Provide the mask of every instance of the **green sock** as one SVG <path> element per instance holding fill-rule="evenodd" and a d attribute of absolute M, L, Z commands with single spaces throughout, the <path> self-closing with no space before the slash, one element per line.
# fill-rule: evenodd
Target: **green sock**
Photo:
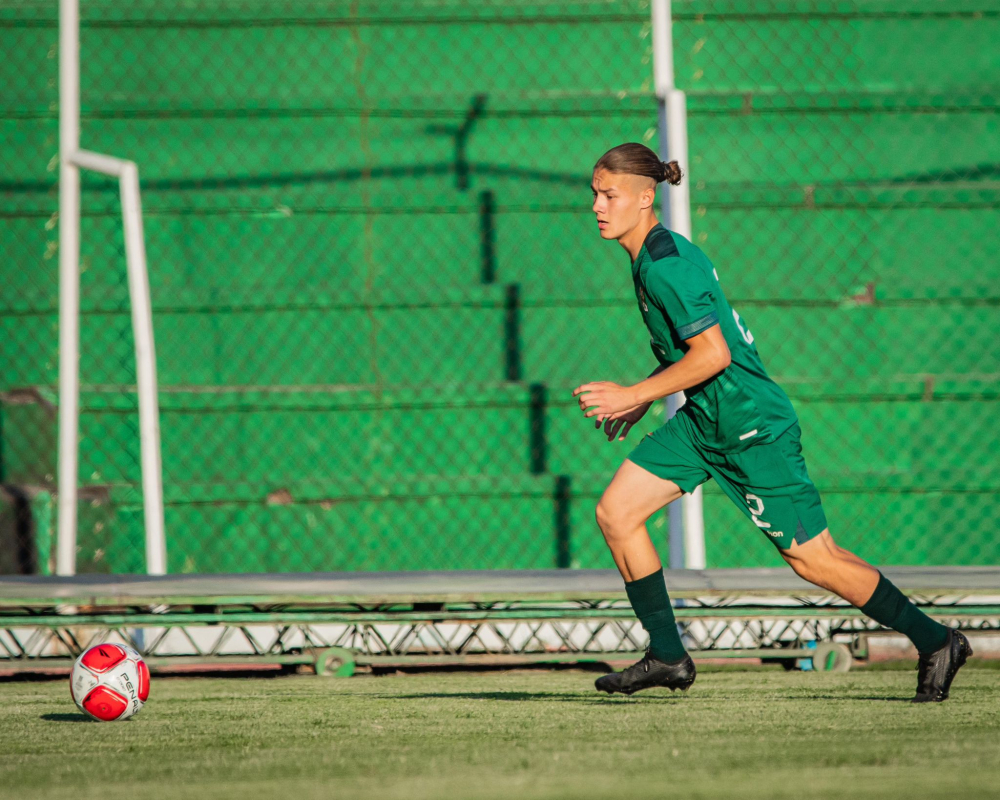
<path fill-rule="evenodd" d="M 871 598 L 859 609 L 867 616 L 884 626 L 903 634 L 909 638 L 920 653 L 931 653 L 943 647 L 947 643 L 948 628 L 930 618 L 905 597 L 900 590 L 880 573 L 880 579 Z"/>
<path fill-rule="evenodd" d="M 680 638 L 666 587 L 662 569 L 638 580 L 625 583 L 626 591 L 634 612 L 650 636 L 649 650 L 656 659 L 668 662 L 677 661 L 685 657 L 686 651 Z"/>

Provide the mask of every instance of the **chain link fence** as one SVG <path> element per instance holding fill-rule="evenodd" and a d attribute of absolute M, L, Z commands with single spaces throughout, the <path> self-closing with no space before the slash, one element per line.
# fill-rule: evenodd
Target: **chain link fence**
<path fill-rule="evenodd" d="M 837 540 L 878 562 L 902 564 L 987 564 L 1000 557 L 998 488 L 1000 283 L 998 207 L 1000 166 L 1000 73 L 997 62 L 1000 7 L 998 3 L 929 3 L 913 2 L 675 4 L 677 82 L 688 91 L 694 237 L 714 259 L 730 300 L 750 322 L 769 372 L 789 391 L 801 419 L 805 454 Z M 721 494 L 709 489 L 706 495 L 706 534 L 710 561 L 725 566 L 778 563 L 759 548 Z"/>
<path fill-rule="evenodd" d="M 648 2 L 173 2 L 81 0 L 81 145 L 139 163 L 158 359 L 168 560 L 171 572 L 611 567 L 592 509 L 632 442 L 610 444 L 580 417 L 570 390 L 586 380 L 637 381 L 653 367 L 624 255 L 598 237 L 590 213 L 589 172 L 599 154 L 622 141 L 658 142 Z M 838 540 L 881 564 L 993 564 L 998 556 L 998 326 L 999 3 L 939 4 L 912 2 L 674 2 L 675 80 L 688 93 L 694 238 L 716 263 L 726 293 L 751 327 L 767 367 L 791 395 L 802 420 L 806 455 Z M 3 571 L 47 571 L 51 566 L 55 492 L 58 341 L 57 193 L 58 117 L 57 3 L 0 0 L 0 263 L 5 289 L 0 300 L 0 464 Z M 79 571 L 142 572 L 144 564 L 135 371 L 117 187 L 111 180 L 83 174 Z M 704 503 L 709 566 L 772 565 L 778 556 L 710 483 Z M 633 442 L 664 420 L 660 403 L 630 436 Z M 665 514 L 650 527 L 666 555 Z"/>

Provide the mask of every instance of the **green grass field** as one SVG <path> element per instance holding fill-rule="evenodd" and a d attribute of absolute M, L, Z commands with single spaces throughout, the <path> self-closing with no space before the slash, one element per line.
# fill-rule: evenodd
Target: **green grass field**
<path fill-rule="evenodd" d="M 778 669 L 706 669 L 686 697 L 662 690 L 631 698 L 598 696 L 592 689 L 593 673 L 533 671 L 402 675 L 336 680 L 305 676 L 273 678 L 155 678 L 149 705 L 131 721 L 115 724 L 90 723 L 74 709 L 65 681 L 0 683 L 0 796 L 7 798 L 283 798 L 515 798 L 694 797 L 713 798 L 996 797 L 1000 781 L 1000 671 L 972 663 L 959 676 L 950 702 L 921 707 L 899 701 L 912 695 L 916 673 L 911 669 L 856 670 L 846 674 L 786 673 Z"/>

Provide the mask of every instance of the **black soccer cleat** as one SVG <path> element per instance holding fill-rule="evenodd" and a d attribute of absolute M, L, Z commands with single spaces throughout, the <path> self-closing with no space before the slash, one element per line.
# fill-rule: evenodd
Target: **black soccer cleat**
<path fill-rule="evenodd" d="M 958 671 L 966 662 L 967 658 L 973 655 L 973 650 L 967 638 L 959 631 L 953 629 L 949 631 L 947 643 L 934 653 L 920 655 L 918 666 L 918 684 L 916 696 L 911 701 L 915 703 L 942 702 L 948 698 L 951 684 Z"/>
<path fill-rule="evenodd" d="M 694 683 L 696 676 L 696 668 L 689 655 L 676 662 L 665 662 L 656 658 L 647 650 L 645 656 L 638 662 L 620 672 L 608 674 L 596 680 L 594 687 L 609 694 L 618 693 L 629 695 L 641 690 L 660 686 L 668 688 L 672 691 L 679 689 L 686 690 Z"/>

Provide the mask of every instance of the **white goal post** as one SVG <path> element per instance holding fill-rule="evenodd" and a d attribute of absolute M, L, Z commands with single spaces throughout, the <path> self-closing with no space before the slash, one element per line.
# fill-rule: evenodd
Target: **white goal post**
<path fill-rule="evenodd" d="M 662 214 L 669 228 L 690 239 L 692 235 L 690 203 L 690 177 L 688 151 L 686 94 L 675 87 L 673 51 L 671 0 L 653 0 L 651 5 L 654 79 L 659 108 L 660 158 L 667 160 L 677 160 L 686 178 L 677 186 L 668 186 L 661 194 Z M 670 538 L 670 568 L 704 569 L 706 565 L 703 510 L 703 493 L 700 485 L 690 494 L 683 495 L 679 504 L 675 502 L 668 507 Z M 685 401 L 682 391 L 666 398 L 666 418 L 672 417 Z"/>
<path fill-rule="evenodd" d="M 79 447 L 80 169 L 87 169 L 119 178 L 132 323 L 135 344 L 147 574 L 166 575 L 166 557 L 156 367 L 150 295 L 142 221 L 138 171 L 136 163 L 79 149 L 79 0 L 60 0 L 59 64 L 60 82 L 59 267 L 59 396 L 57 576 L 73 575 L 76 571 L 76 557 Z"/>

